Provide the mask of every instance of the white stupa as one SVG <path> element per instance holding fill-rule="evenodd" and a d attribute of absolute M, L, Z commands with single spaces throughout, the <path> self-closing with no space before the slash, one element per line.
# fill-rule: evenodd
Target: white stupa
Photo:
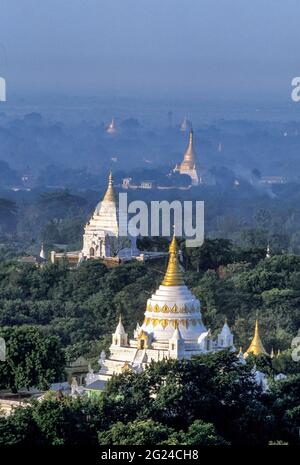
<path fill-rule="evenodd" d="M 118 204 L 114 191 L 112 174 L 110 172 L 109 177 L 108 187 L 103 199 L 96 207 L 92 217 L 86 225 L 84 230 L 83 241 L 83 246 L 81 255 L 84 259 L 95 258 L 117 257 L 125 259 L 129 259 L 140 254 L 136 246 L 136 238 L 131 236 L 120 236 L 120 220 Z"/>
<path fill-rule="evenodd" d="M 108 125 L 106 131 L 109 134 L 114 134 L 116 132 L 116 128 L 114 119 L 113 117 L 111 121 Z"/>
<path fill-rule="evenodd" d="M 191 292 L 184 283 L 182 271 L 179 264 L 177 243 L 174 235 L 169 250 L 169 263 L 162 283 L 153 295 L 148 299 L 144 319 L 142 325 L 137 324 L 133 339 L 129 340 L 120 317 L 116 330 L 112 335 L 112 343 L 110 347 L 110 355 L 107 359 L 102 353 L 99 360 L 100 371 L 87 377 L 87 390 L 89 390 L 89 385 L 98 380 L 107 381 L 114 374 L 119 374 L 125 371 L 130 370 L 138 372 L 144 369 L 150 361 L 158 361 L 171 358 L 175 359 L 190 358 L 197 355 L 227 348 L 234 350 L 233 337 L 226 322 L 216 342 L 212 339 L 211 332 L 206 330 L 202 320 L 200 301 Z"/>
<path fill-rule="evenodd" d="M 188 124 L 187 119 L 185 116 L 182 122 L 180 127 L 180 131 L 185 132 L 188 128 Z"/>
<path fill-rule="evenodd" d="M 226 348 L 230 348 L 235 351 L 236 350 L 233 343 L 233 335 L 229 327 L 226 319 L 222 329 L 218 336 L 218 346 L 221 347 Z"/>
<path fill-rule="evenodd" d="M 46 260 L 46 255 L 44 250 L 44 246 L 42 242 L 41 247 L 41 248 L 39 256 L 41 259 Z"/>

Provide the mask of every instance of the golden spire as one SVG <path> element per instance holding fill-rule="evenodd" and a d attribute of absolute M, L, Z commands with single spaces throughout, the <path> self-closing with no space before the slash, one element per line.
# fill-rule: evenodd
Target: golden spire
<path fill-rule="evenodd" d="M 190 130 L 189 139 L 189 144 L 186 151 L 184 155 L 183 161 L 180 165 L 181 169 L 186 169 L 186 170 L 195 168 L 194 167 L 196 162 L 196 159 L 193 144 L 193 129 Z"/>
<path fill-rule="evenodd" d="M 113 181 L 112 174 L 110 171 L 109 176 L 109 178 L 108 187 L 103 199 L 103 201 L 107 201 L 114 202 L 115 204 L 116 200 L 115 195 L 113 187 Z"/>
<path fill-rule="evenodd" d="M 260 338 L 259 331 L 259 326 L 258 319 L 256 319 L 255 325 L 255 329 L 254 336 L 250 345 L 246 352 L 246 354 L 248 354 L 252 353 L 255 355 L 263 354 L 267 354 L 267 353 L 264 348 L 264 347 Z"/>
<path fill-rule="evenodd" d="M 177 286 L 184 285 L 184 282 L 178 259 L 178 247 L 175 234 L 174 233 L 169 249 L 169 260 L 166 272 L 163 280 L 162 285 L 167 286 Z"/>

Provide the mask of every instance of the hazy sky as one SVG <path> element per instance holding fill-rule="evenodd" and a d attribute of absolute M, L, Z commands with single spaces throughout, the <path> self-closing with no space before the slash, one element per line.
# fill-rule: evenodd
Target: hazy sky
<path fill-rule="evenodd" d="M 300 75 L 300 0 L 80 0 L 0 0 L 0 75 L 6 77 L 9 91 L 15 93 L 35 91 L 66 92 L 73 94 L 88 95 L 108 93 L 112 95 L 165 96 L 184 97 L 188 96 L 205 97 L 209 99 L 251 97 L 262 98 L 287 98 L 290 93 L 290 82 L 293 76 Z"/>

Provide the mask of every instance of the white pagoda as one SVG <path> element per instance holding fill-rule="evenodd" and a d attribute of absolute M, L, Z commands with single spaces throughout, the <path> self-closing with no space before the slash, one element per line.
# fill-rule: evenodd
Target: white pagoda
<path fill-rule="evenodd" d="M 188 124 L 187 119 L 185 116 L 180 126 L 180 131 L 185 132 L 188 128 Z"/>
<path fill-rule="evenodd" d="M 83 237 L 83 245 L 82 250 L 61 252 L 51 251 L 50 257 L 52 263 L 57 263 L 61 260 L 67 260 L 70 266 L 74 267 L 79 265 L 84 261 L 90 259 L 102 259 L 108 263 L 119 264 L 126 261 L 133 260 L 143 261 L 161 258 L 165 256 L 165 252 L 140 251 L 137 247 L 136 242 L 136 237 L 127 233 L 127 236 L 122 235 L 122 231 L 127 231 L 127 224 L 121 223 L 127 221 L 126 215 L 120 213 L 117 197 L 114 192 L 112 175 L 110 172 L 108 183 L 108 187 L 103 199 L 97 205 L 92 216 L 85 226 Z"/>
<path fill-rule="evenodd" d="M 99 359 L 100 369 L 98 373 L 89 372 L 86 378 L 86 390 L 92 389 L 95 382 L 101 381 L 101 386 L 114 375 L 129 370 L 138 372 L 144 369 L 150 361 L 159 361 L 165 359 L 189 359 L 195 355 L 208 353 L 227 348 L 234 350 L 232 334 L 226 322 L 217 340 L 213 340 L 211 333 L 204 326 L 201 313 L 200 302 L 184 284 L 183 273 L 179 263 L 177 242 L 174 235 L 169 250 L 169 261 L 165 275 L 161 285 L 147 302 L 144 320 L 141 327 L 138 323 L 133 338 L 129 340 L 120 316 L 116 330 L 112 335 L 112 343 L 110 347 L 110 354 L 108 358 L 103 351 Z"/>
<path fill-rule="evenodd" d="M 83 238 L 83 246 L 81 254 L 82 259 L 117 257 L 124 259 L 138 256 L 140 253 L 136 246 L 136 238 L 131 236 L 120 236 L 120 220 L 118 204 L 114 191 L 112 174 L 110 172 L 109 177 L 108 187 L 103 199 L 96 207 L 94 212 L 91 218 L 85 226 Z"/>
<path fill-rule="evenodd" d="M 116 131 L 116 127 L 114 117 L 108 125 L 106 129 L 106 132 L 109 134 L 114 134 Z"/>

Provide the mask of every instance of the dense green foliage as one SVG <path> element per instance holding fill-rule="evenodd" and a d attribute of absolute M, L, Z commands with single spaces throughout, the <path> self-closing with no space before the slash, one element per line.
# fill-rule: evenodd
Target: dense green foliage
<path fill-rule="evenodd" d="M 40 269 L 33 266 L 10 262 L 1 262 L 0 267 L 0 327 L 7 326 L 12 327 L 22 325 L 36 325 L 43 330 L 45 335 L 54 335 L 59 337 L 62 344 L 67 350 L 67 357 L 73 358 L 83 354 L 98 355 L 101 345 L 107 344 L 105 337 L 110 334 L 120 313 L 124 316 L 125 325 L 132 331 L 137 320 L 142 318 L 146 300 L 157 283 L 157 271 L 148 266 L 137 263 L 133 263 L 108 270 L 105 265 L 97 261 L 88 261 L 75 270 L 70 270 L 64 262 L 57 265 L 49 264 Z"/>
<path fill-rule="evenodd" d="M 45 337 L 35 327 L 14 327 L 12 328 L 0 329 L 0 337 L 4 338 L 6 345 L 6 360 L 0 363 L 0 389 L 7 388 L 15 392 L 22 388 L 29 388 L 33 386 L 42 389 L 47 389 L 51 382 L 64 379 L 64 375 L 65 359 L 58 338 L 54 336 Z"/>
<path fill-rule="evenodd" d="M 18 408 L 8 417 L 0 417 L 0 445 L 83 445 L 112 444 L 116 445 L 133 444 L 148 445 L 171 444 L 204 445 L 263 445 L 280 441 L 299 445 L 298 431 L 300 394 L 299 389 L 299 375 L 270 385 L 270 390 L 263 394 L 253 379 L 250 366 L 239 364 L 235 355 L 223 351 L 215 354 L 197 357 L 190 361 L 165 361 L 151 364 L 144 372 L 137 374 L 127 372 L 110 380 L 106 389 L 99 397 L 71 399 L 66 397 L 60 400 L 50 399 L 34 403 L 26 408 Z"/>

